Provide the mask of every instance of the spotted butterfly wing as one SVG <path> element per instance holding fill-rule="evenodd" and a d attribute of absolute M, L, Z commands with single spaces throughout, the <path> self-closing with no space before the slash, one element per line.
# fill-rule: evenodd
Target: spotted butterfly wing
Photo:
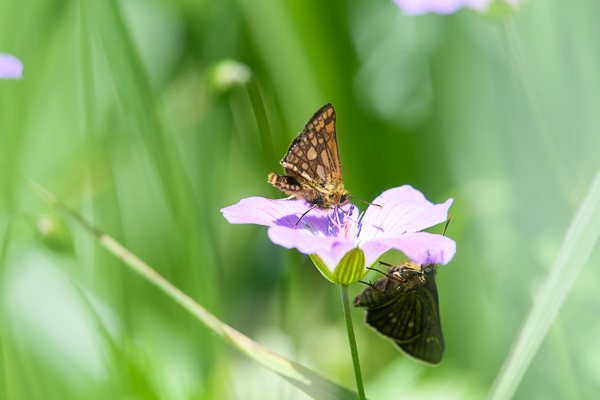
<path fill-rule="evenodd" d="M 336 117 L 332 104 L 327 104 L 317 111 L 310 119 L 301 133 L 295 138 L 281 163 L 287 173 L 298 175 L 308 182 L 318 185 L 326 183 L 342 185 L 341 167 L 338 154 L 335 125 Z"/>
<path fill-rule="evenodd" d="M 328 208 L 345 204 L 348 200 L 348 192 L 344 189 L 337 145 L 335 123 L 336 118 L 334 107 L 329 103 L 316 112 L 299 135 L 294 139 L 281 163 L 287 175 L 269 174 L 268 180 L 271 184 L 292 197 L 304 199 L 313 205 L 322 208 Z"/>
<path fill-rule="evenodd" d="M 444 341 L 441 327 L 437 289 L 434 276 L 435 271 L 430 274 L 425 274 L 414 265 L 406 264 L 402 266 L 392 268 L 387 276 L 380 279 L 357 296 L 354 302 L 355 306 L 367 307 L 366 323 L 378 332 L 393 341 L 401 349 L 412 357 L 431 364 L 437 364 L 441 361 L 444 350 Z"/>

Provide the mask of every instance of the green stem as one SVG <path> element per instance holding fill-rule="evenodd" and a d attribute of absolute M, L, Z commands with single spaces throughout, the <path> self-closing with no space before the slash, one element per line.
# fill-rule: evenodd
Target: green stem
<path fill-rule="evenodd" d="M 340 285 L 343 309 L 346 322 L 346 326 L 348 334 L 348 338 L 351 352 L 355 376 L 358 395 L 360 400 L 366 400 L 360 367 L 359 359 L 351 316 L 348 295 L 348 286 L 344 285 Z"/>

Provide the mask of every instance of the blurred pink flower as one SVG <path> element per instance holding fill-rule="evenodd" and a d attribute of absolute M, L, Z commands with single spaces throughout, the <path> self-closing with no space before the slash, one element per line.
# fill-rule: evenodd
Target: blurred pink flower
<path fill-rule="evenodd" d="M 470 8 L 481 11 L 485 11 L 493 0 L 393 0 L 396 5 L 405 13 L 409 15 L 417 15 L 424 14 L 429 12 L 441 14 L 449 14 L 457 11 L 461 8 Z M 516 6 L 518 0 L 505 0 L 509 5 Z"/>
<path fill-rule="evenodd" d="M 17 58 L 11 55 L 0 53 L 0 79 L 20 79 L 22 75 L 23 66 L 21 61 Z"/>
<path fill-rule="evenodd" d="M 426 199 L 420 191 L 406 185 L 385 191 L 372 202 L 382 207 L 370 205 L 362 218 L 357 218 L 357 208 L 351 204 L 328 210 L 314 209 L 298 222 L 299 217 L 311 206 L 303 200 L 270 199 L 259 197 L 250 197 L 221 210 L 225 218 L 232 224 L 256 224 L 268 226 L 268 235 L 272 242 L 286 248 L 295 248 L 307 255 L 317 254 L 330 271 L 334 271 L 342 258 L 350 251 L 358 247 L 364 254 L 364 270 L 375 263 L 382 254 L 392 248 L 401 251 L 412 261 L 418 264 L 446 264 L 453 258 L 456 249 L 455 242 L 445 236 L 420 231 L 445 221 L 452 199 L 440 204 L 433 204 Z"/>

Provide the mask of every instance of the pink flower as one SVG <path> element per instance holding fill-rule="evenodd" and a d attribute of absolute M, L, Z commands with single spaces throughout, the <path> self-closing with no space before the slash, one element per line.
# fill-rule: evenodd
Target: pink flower
<path fill-rule="evenodd" d="M 359 280 L 366 272 L 366 267 L 374 265 L 382 254 L 391 249 L 402 251 L 410 260 L 418 264 L 436 263 L 447 264 L 455 254 L 456 246 L 454 241 L 444 236 L 420 231 L 445 221 L 452 199 L 440 204 L 433 204 L 426 199 L 421 192 L 409 186 L 403 186 L 385 191 L 372 202 L 382 207 L 372 205 L 368 207 L 361 219 L 358 215 L 358 210 L 353 204 L 328 210 L 316 209 L 312 210 L 297 223 L 299 218 L 311 206 L 303 200 L 270 199 L 258 197 L 246 198 L 234 205 L 222 209 L 223 216 L 232 224 L 248 223 L 268 226 L 268 236 L 274 243 L 287 248 L 295 248 L 302 253 L 310 255 L 316 263 L 321 262 L 320 270 L 325 276 L 329 272 L 333 276 L 342 259 L 352 251 L 359 248 L 364 257 L 359 257 L 361 263 Z"/>
<path fill-rule="evenodd" d="M 11 55 L 0 53 L 0 79 L 4 78 L 7 79 L 21 79 L 23 66 L 20 60 L 15 57 Z"/>
<path fill-rule="evenodd" d="M 441 14 L 448 14 L 456 12 L 461 8 L 471 8 L 480 11 L 484 11 L 488 9 L 493 0 L 394 0 L 394 3 L 405 13 L 409 15 L 417 15 L 424 14 L 429 12 Z M 513 7 L 517 5 L 518 0 L 505 0 L 505 2 Z"/>

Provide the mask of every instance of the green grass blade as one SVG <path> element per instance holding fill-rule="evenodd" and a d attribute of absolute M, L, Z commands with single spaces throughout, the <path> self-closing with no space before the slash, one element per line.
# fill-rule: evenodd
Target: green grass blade
<path fill-rule="evenodd" d="M 600 236 L 600 172 L 598 172 L 586 196 L 571 222 L 556 260 L 535 298 L 532 307 L 518 336 L 496 379 L 490 393 L 490 398 L 496 400 L 512 398 L 530 364 L 556 317 L 560 308 L 596 245 Z"/>
<path fill-rule="evenodd" d="M 101 231 L 86 220 L 78 213 L 59 202 L 56 196 L 34 182 L 30 182 L 35 193 L 50 204 L 63 210 L 89 233 L 93 235 L 102 246 L 126 265 L 139 274 L 188 311 L 211 330 L 264 367 L 278 374 L 313 398 L 318 399 L 357 399 L 356 393 L 332 382 L 313 371 L 280 355 L 276 354 L 220 320 L 199 304 L 168 281 L 156 271 L 110 236 Z"/>

